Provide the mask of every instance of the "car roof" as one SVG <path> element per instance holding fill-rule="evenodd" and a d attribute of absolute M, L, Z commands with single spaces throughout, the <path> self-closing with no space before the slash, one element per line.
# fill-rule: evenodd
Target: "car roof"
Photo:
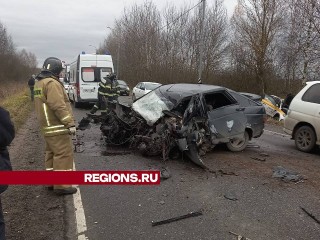
<path fill-rule="evenodd" d="M 226 88 L 220 86 L 201 84 L 190 84 L 183 83 L 179 84 L 173 84 L 163 85 L 156 89 L 158 90 L 167 98 L 172 98 L 178 101 L 186 97 L 192 96 L 199 93 L 209 92 L 213 91 L 217 91 L 226 90 Z"/>
<path fill-rule="evenodd" d="M 140 82 L 138 83 L 142 83 L 155 84 L 159 84 L 162 85 L 160 83 L 154 82 Z"/>
<path fill-rule="evenodd" d="M 307 81 L 306 84 L 308 85 L 312 84 L 311 85 L 318 83 L 320 83 L 320 81 Z"/>

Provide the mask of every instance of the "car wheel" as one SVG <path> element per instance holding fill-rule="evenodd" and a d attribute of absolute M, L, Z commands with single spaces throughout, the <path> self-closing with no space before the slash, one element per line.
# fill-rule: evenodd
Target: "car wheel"
<path fill-rule="evenodd" d="M 307 126 L 300 126 L 296 131 L 294 136 L 295 142 L 295 144 L 298 150 L 305 152 L 310 152 L 315 147 L 316 137 L 314 130 L 311 127 Z"/>
<path fill-rule="evenodd" d="M 133 94 L 132 97 L 132 101 L 135 102 L 136 100 L 135 94 Z"/>
<path fill-rule="evenodd" d="M 244 134 L 244 138 L 242 139 L 231 139 L 229 143 L 226 144 L 227 147 L 230 151 L 235 152 L 239 152 L 244 150 L 248 144 L 249 140 L 249 135 L 247 131 L 245 131 Z"/>

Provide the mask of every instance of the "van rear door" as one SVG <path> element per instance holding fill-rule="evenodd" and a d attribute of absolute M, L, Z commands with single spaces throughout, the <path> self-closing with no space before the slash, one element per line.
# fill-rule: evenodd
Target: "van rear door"
<path fill-rule="evenodd" d="M 103 67 L 104 68 L 96 67 L 82 67 L 81 69 L 80 80 L 81 84 L 80 85 L 80 98 L 83 100 L 97 100 L 99 83 L 101 80 L 101 78 L 106 77 L 109 72 L 110 74 L 112 70 L 111 68 Z"/>
<path fill-rule="evenodd" d="M 83 67 L 81 68 L 80 83 L 81 81 L 80 88 L 80 98 L 84 100 L 88 99 L 97 99 L 97 94 L 98 84 L 100 80 L 100 79 L 95 78 L 95 68 L 93 67 Z"/>

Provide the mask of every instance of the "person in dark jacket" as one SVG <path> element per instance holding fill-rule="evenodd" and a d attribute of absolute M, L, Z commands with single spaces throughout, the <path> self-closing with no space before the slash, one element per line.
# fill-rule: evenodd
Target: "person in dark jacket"
<path fill-rule="evenodd" d="M 11 143 L 14 138 L 15 134 L 14 126 L 10 118 L 9 112 L 4 109 L 0 106 L 0 171 L 8 171 L 12 170 L 11 164 L 10 162 L 9 153 L 7 149 L 7 146 Z M 5 227 L 3 214 L 1 200 L 1 194 L 6 190 L 8 186 L 6 185 L 0 185 L 0 240 L 4 240 L 5 238 Z"/>
<path fill-rule="evenodd" d="M 92 114 L 96 113 L 96 111 L 100 109 L 102 114 L 106 114 L 108 110 L 108 102 L 111 101 L 118 100 L 118 98 L 120 91 L 118 84 L 116 80 L 116 75 L 111 73 L 106 76 L 108 77 L 104 77 L 99 84 L 98 93 L 98 101 L 93 107 L 90 112 Z"/>
<path fill-rule="evenodd" d="M 35 75 L 32 75 L 28 82 L 28 85 L 30 89 L 31 99 L 33 102 L 34 98 L 34 91 L 35 79 Z"/>

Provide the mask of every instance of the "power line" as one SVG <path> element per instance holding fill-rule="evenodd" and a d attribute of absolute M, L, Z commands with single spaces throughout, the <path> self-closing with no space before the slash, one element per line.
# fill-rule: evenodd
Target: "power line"
<path fill-rule="evenodd" d="M 174 23 L 182 17 L 191 11 L 203 2 L 203 0 L 202 0 L 195 5 L 183 13 L 175 19 L 172 21 L 163 26 L 156 30 L 150 33 L 150 34 L 154 34 L 161 31 L 163 29 L 167 27 L 168 27 Z M 134 32 L 136 31 L 124 23 L 122 22 L 121 21 L 120 25 L 123 25 L 131 31 Z"/>
<path fill-rule="evenodd" d="M 185 15 L 195 8 L 204 1 L 202 0 L 199 2 L 194 6 L 188 10 L 183 13 L 178 17 L 171 22 L 163 26 L 156 31 L 159 31 L 169 26 L 174 23 L 178 20 L 183 16 Z"/>

